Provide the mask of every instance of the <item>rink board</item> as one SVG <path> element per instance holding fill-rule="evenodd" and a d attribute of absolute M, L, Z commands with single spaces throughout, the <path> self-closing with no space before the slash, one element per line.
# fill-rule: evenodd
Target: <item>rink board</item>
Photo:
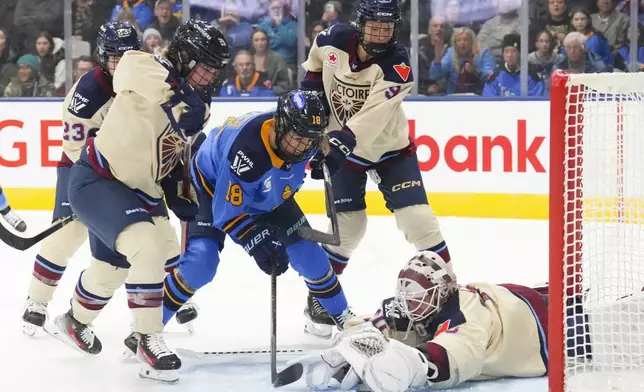
<path fill-rule="evenodd" d="M 439 216 L 494 218 L 548 219 L 549 102 L 545 100 L 465 98 L 458 97 L 423 100 L 409 99 L 404 102 L 403 108 L 409 120 L 409 134 L 418 147 L 418 158 L 424 184 L 430 202 Z M 47 210 L 52 209 L 56 175 L 55 166 L 62 151 L 60 138 L 62 133 L 61 99 L 47 100 L 0 100 L 0 182 L 16 209 Z M 235 99 L 213 101 L 211 120 L 205 130 L 214 128 L 229 116 L 247 112 L 268 110 L 276 105 L 274 100 L 258 100 Z M 307 178 L 297 197 L 306 213 L 324 213 L 323 183 Z M 390 215 L 375 184 L 368 180 L 367 193 L 368 213 L 372 215 Z M 598 195 L 604 206 L 611 205 L 615 194 Z M 605 124 L 608 129 L 615 129 L 609 118 Z"/>

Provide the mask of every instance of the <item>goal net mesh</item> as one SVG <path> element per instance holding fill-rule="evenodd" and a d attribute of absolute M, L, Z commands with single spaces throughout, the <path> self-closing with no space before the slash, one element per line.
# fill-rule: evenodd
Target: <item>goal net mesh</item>
<path fill-rule="evenodd" d="M 564 334 L 566 353 L 564 371 L 566 391 L 644 391 L 644 237 L 644 76 L 637 74 L 568 74 L 564 144 L 564 285 Z"/>

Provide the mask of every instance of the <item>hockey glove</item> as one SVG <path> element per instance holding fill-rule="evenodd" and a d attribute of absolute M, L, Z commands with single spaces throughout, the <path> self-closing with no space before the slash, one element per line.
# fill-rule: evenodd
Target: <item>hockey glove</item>
<path fill-rule="evenodd" d="M 329 132 L 327 134 L 329 145 L 329 151 L 325 156 L 322 150 L 318 151 L 314 157 L 310 160 L 311 176 L 314 179 L 324 179 L 322 164 L 326 163 L 330 173 L 332 175 L 340 169 L 347 157 L 354 149 L 356 145 L 356 138 L 352 131 L 345 126 L 343 129 Z"/>
<path fill-rule="evenodd" d="M 242 244 L 245 250 L 250 256 L 254 258 L 260 269 L 267 274 L 271 275 L 275 266 L 276 275 L 279 276 L 288 270 L 289 260 L 285 247 L 283 245 L 270 229 L 258 226 L 245 235 L 242 240 Z"/>
<path fill-rule="evenodd" d="M 207 122 L 206 115 L 207 108 L 201 93 L 197 91 L 184 81 L 180 81 L 176 89 L 174 89 L 174 94 L 169 101 L 161 105 L 169 118 L 171 126 L 179 135 L 183 140 L 187 140 L 187 138 L 196 134 L 201 131 Z M 176 107 L 179 103 L 184 103 L 186 106 L 182 108 L 182 112 L 179 116 L 178 122 L 172 109 Z"/>
<path fill-rule="evenodd" d="M 184 188 L 184 181 L 183 166 L 180 162 L 161 182 L 161 186 L 164 192 L 167 205 L 180 220 L 186 222 L 193 221 L 199 210 L 198 198 L 194 188 L 191 183 L 186 191 Z"/>

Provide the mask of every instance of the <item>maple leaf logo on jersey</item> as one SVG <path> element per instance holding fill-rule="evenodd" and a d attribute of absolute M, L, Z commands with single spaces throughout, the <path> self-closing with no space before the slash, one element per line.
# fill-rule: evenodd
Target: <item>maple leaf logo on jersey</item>
<path fill-rule="evenodd" d="M 401 78 L 402 80 L 406 82 L 408 80 L 409 74 L 411 70 L 410 66 L 409 66 L 404 63 L 402 63 L 398 65 L 394 65 L 393 67 L 396 72 Z"/>
<path fill-rule="evenodd" d="M 359 85 L 342 82 L 334 75 L 331 85 L 330 99 L 332 111 L 338 123 L 344 126 L 348 120 L 360 110 L 363 106 L 370 93 L 370 85 Z"/>
<path fill-rule="evenodd" d="M 183 150 L 184 142 L 172 128 L 168 126 L 165 132 L 159 136 L 159 146 L 160 158 L 158 170 L 157 182 L 166 177 L 179 161 L 181 154 Z"/>

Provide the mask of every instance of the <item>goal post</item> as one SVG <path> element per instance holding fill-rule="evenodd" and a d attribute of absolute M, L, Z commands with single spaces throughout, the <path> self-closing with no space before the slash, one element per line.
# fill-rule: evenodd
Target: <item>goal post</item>
<path fill-rule="evenodd" d="M 551 77 L 550 114 L 549 295 L 549 386 L 551 392 L 644 391 L 644 237 L 644 74 L 632 73 L 590 74 L 570 74 L 556 70 Z"/>

